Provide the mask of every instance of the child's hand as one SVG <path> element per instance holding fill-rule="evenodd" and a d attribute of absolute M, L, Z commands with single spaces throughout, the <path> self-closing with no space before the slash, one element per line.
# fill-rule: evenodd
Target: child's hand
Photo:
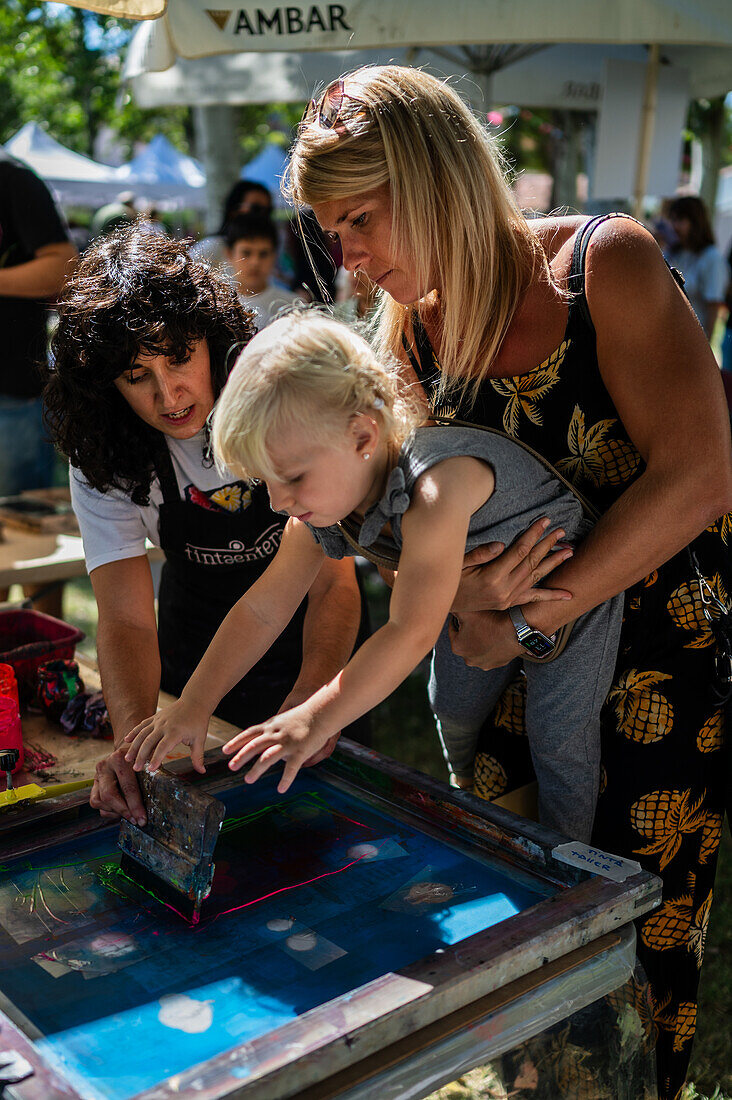
<path fill-rule="evenodd" d="M 149 760 L 149 771 L 156 771 L 173 748 L 180 743 L 190 747 L 192 765 L 199 773 L 206 773 L 203 761 L 204 746 L 208 729 L 208 717 L 193 711 L 180 699 L 137 725 L 124 739 L 123 743 L 131 743 L 125 757 L 128 762 L 132 762 L 135 771 L 141 771 Z"/>
<path fill-rule="evenodd" d="M 277 789 L 279 793 L 285 793 L 291 785 L 301 766 L 326 745 L 331 736 L 330 730 L 317 730 L 316 717 L 305 704 L 275 716 L 263 723 L 250 727 L 234 737 L 222 747 L 226 754 L 236 753 L 229 762 L 229 768 L 235 772 L 255 756 L 259 757 L 245 777 L 247 783 L 255 783 L 276 761 L 285 761 L 285 767 Z"/>

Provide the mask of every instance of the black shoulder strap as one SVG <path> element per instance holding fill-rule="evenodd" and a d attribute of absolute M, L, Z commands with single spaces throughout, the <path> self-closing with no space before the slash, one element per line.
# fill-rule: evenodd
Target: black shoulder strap
<path fill-rule="evenodd" d="M 169 448 L 164 438 L 162 438 L 156 450 L 153 462 L 154 468 L 161 485 L 164 503 L 168 504 L 180 501 L 180 493 L 172 462 Z"/>
<path fill-rule="evenodd" d="M 593 334 L 594 326 L 589 309 L 585 289 L 586 267 L 586 258 L 591 236 L 599 225 L 610 219 L 621 217 L 634 221 L 638 224 L 643 224 L 625 212 L 614 212 L 597 216 L 589 220 L 581 227 L 576 236 L 568 282 L 569 289 L 573 295 L 573 306 L 578 309 L 583 320 Z M 672 276 L 684 294 L 684 279 L 682 274 L 663 257 Z"/>
<path fill-rule="evenodd" d="M 587 302 L 585 289 L 586 259 L 587 252 L 592 234 L 598 226 L 613 217 L 622 216 L 618 214 L 607 214 L 597 216 L 585 222 L 576 235 L 570 271 L 568 279 L 568 286 L 573 296 L 572 306 L 578 310 L 583 320 L 590 330 L 594 333 L 594 327 Z"/>

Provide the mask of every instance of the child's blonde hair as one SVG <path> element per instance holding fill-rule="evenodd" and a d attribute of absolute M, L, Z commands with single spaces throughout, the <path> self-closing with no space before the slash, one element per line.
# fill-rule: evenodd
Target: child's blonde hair
<path fill-rule="evenodd" d="M 318 309 L 299 309 L 280 318 L 254 337 L 239 357 L 216 406 L 212 423 L 212 440 L 217 462 L 245 479 L 279 480 L 268 451 L 273 440 L 283 439 L 293 426 L 306 429 L 312 439 L 325 443 L 345 430 L 351 417 L 364 412 L 378 422 L 383 438 L 398 447 L 424 418 L 423 403 L 398 376 L 398 364 L 381 365 L 368 343 L 350 327 Z"/>

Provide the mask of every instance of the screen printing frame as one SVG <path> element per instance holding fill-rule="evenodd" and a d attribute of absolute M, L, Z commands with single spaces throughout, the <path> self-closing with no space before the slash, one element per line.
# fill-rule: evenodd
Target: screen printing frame
<path fill-rule="evenodd" d="M 335 1096 L 327 1081 L 363 1078 L 367 1065 L 400 1048 L 418 1049 L 421 1035 L 426 1046 L 440 1021 L 454 1020 L 543 983 L 560 971 L 607 948 L 618 930 L 661 902 L 661 881 L 643 870 L 619 883 L 569 866 L 552 853 L 567 838 L 342 738 L 336 753 L 316 769 L 320 779 L 484 861 L 495 861 L 520 881 L 560 891 L 490 928 L 317 1007 L 255 1039 L 247 1041 L 136 1095 L 135 1100 L 221 1100 L 283 1100 L 291 1096 Z M 88 790 L 0 814 L 0 859 L 12 859 L 110 827 L 88 804 Z M 5 1091 L 14 1100 L 84 1100 L 81 1094 L 62 1078 L 34 1045 L 35 1031 L 0 994 L 0 1050 L 15 1052 L 31 1064 L 34 1074 Z M 206 753 L 207 775 L 199 776 L 184 759 L 167 768 L 213 796 L 242 781 L 231 773 L 220 749 Z"/>

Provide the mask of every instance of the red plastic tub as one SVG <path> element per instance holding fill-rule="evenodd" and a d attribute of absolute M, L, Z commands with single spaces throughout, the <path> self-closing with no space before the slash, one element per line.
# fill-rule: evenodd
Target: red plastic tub
<path fill-rule="evenodd" d="M 0 610 L 0 663 L 6 663 L 14 668 L 21 696 L 27 698 L 35 694 L 36 674 L 38 667 L 44 662 L 59 658 L 73 659 L 76 644 L 84 638 L 84 633 L 71 625 L 48 615 L 32 610 Z"/>

